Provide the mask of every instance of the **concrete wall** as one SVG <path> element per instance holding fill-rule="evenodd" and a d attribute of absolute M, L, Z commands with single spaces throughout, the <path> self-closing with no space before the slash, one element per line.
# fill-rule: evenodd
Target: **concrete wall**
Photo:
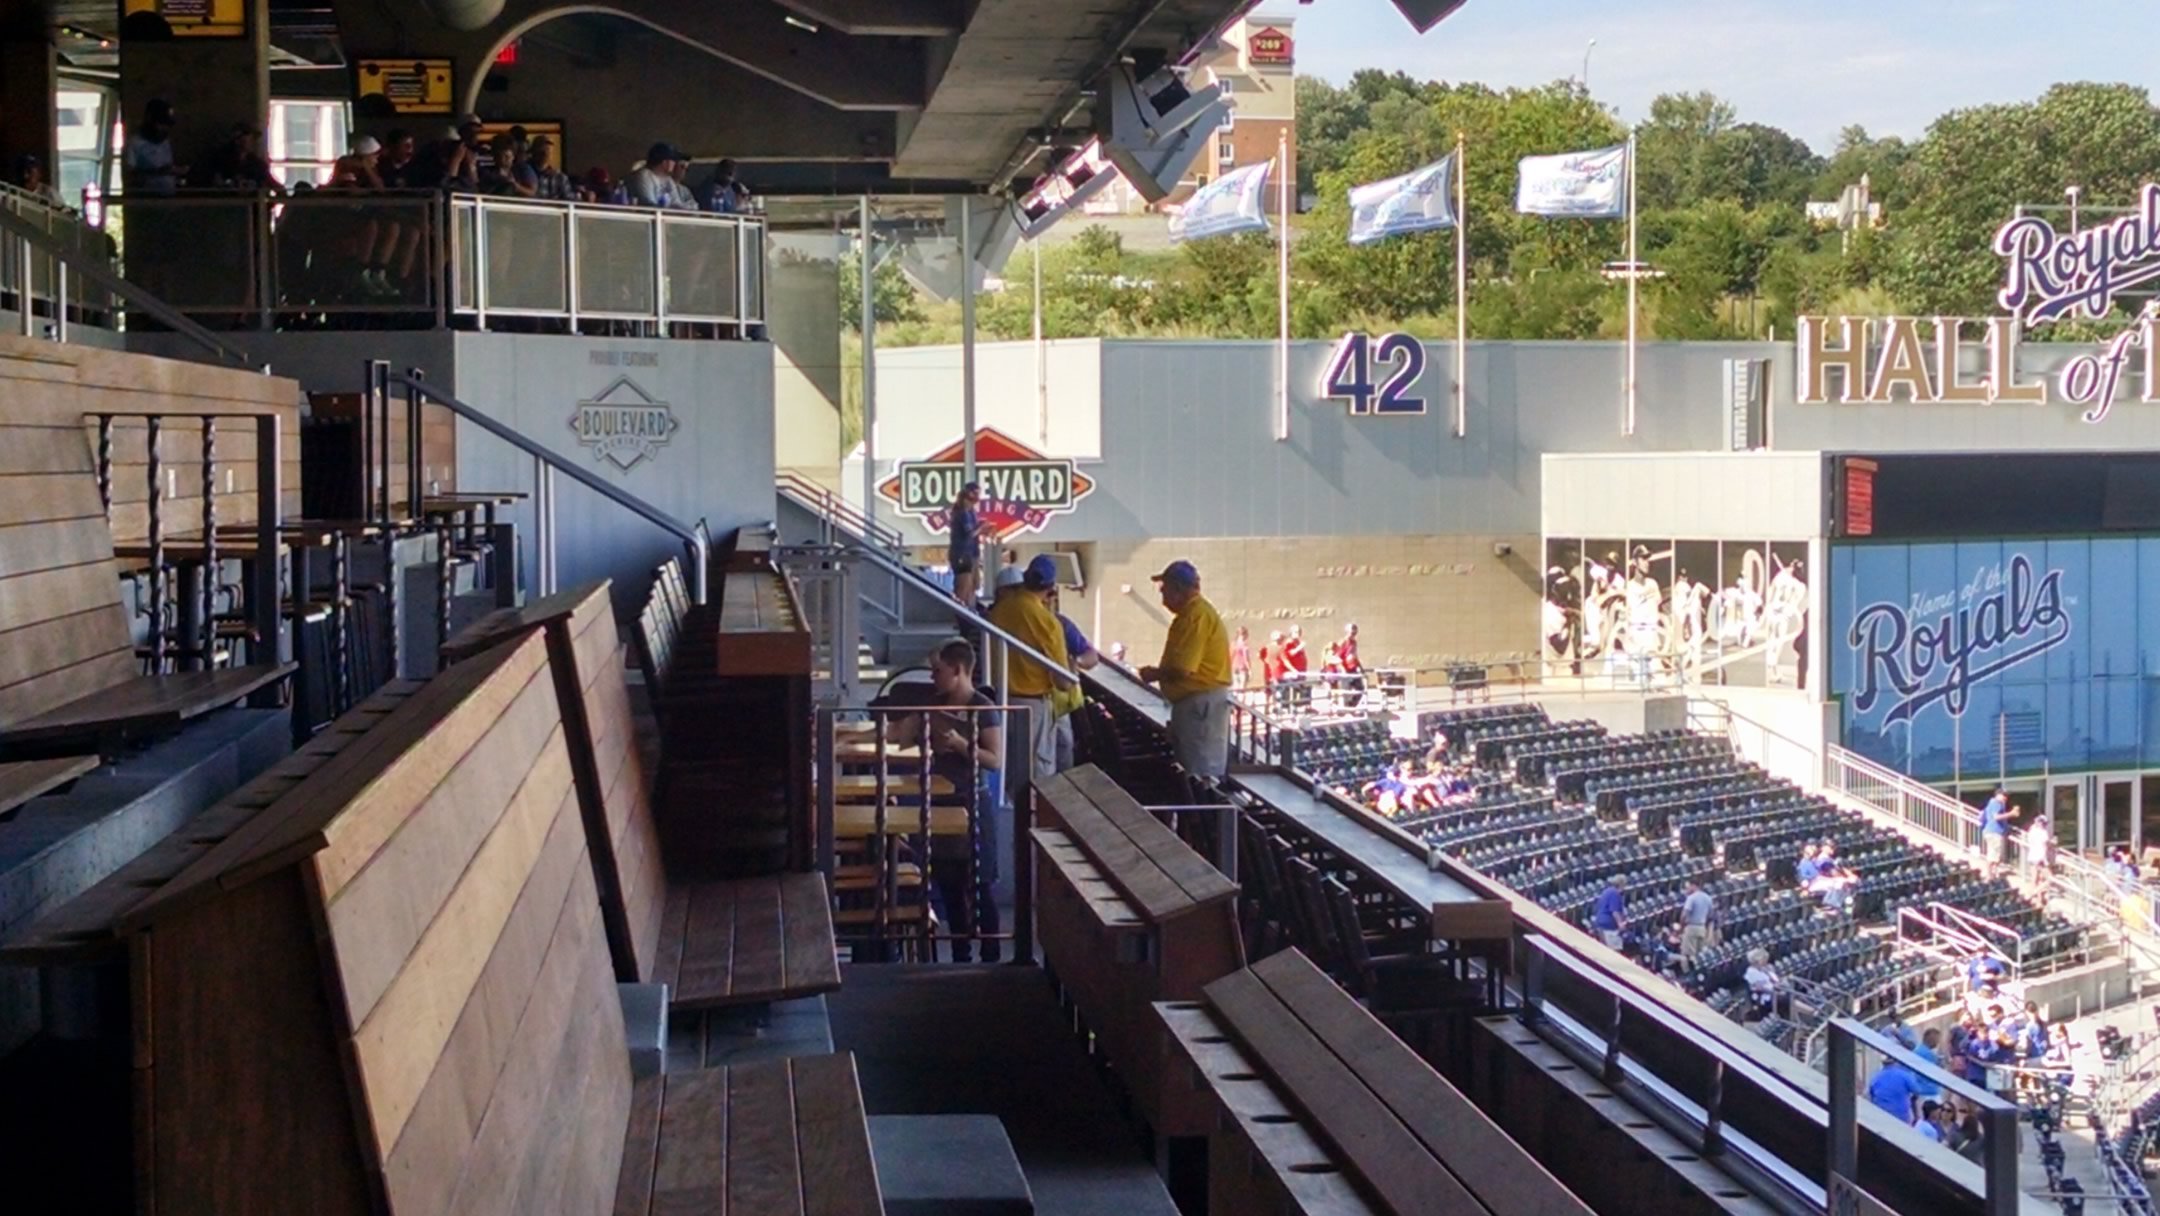
<path fill-rule="evenodd" d="M 461 333 L 455 337 L 459 397 L 688 524 L 705 518 L 716 540 L 741 524 L 772 519 L 774 456 L 772 348 L 765 343 L 638 340 Z M 680 550 L 672 536 L 565 478 L 557 477 L 560 581 L 563 586 L 605 575 L 618 580 L 618 601 L 642 588 L 653 565 Z M 582 443 L 569 425 L 581 401 L 593 400 L 625 377 L 653 401 L 666 403 L 678 423 L 668 442 L 625 470 Z M 462 424 L 457 438 L 462 489 L 531 490 L 532 458 L 469 424 Z M 533 520 L 529 502 L 512 513 L 532 561 Z"/>
<path fill-rule="evenodd" d="M 1815 452 L 1741 452 L 1638 455 L 1549 454 L 1544 458 L 1543 527 L 1548 537 L 1665 537 L 1723 541 L 1806 540 L 1822 535 L 1824 522 L 1823 457 Z"/>

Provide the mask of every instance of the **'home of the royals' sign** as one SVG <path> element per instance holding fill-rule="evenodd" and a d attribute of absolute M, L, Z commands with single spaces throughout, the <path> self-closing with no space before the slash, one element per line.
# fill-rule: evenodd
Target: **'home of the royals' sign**
<path fill-rule="evenodd" d="M 2133 211 L 2107 222 L 2065 233 L 2040 216 L 2017 216 L 1998 229 L 1991 248 L 2004 260 L 2004 279 L 1996 301 L 2007 315 L 1976 322 L 1958 318 L 1800 317 L 1797 338 L 1797 398 L 1800 403 L 2046 404 L 2051 399 L 2085 407 L 2081 417 L 2088 423 L 2104 420 L 2120 392 L 2132 352 L 2140 352 L 2141 403 L 2160 403 L 2160 326 L 2151 307 L 2097 353 L 2077 355 L 2048 377 L 2021 374 L 2017 353 L 2021 329 L 2071 318 L 2101 318 L 2111 313 L 2124 293 L 2160 282 L 2160 183 L 2146 184 Z M 1962 374 L 1961 348 L 1968 342 L 1985 348 L 1978 376 Z"/>
<path fill-rule="evenodd" d="M 1914 593 L 1906 603 L 1878 602 L 1864 606 L 1854 615 L 1847 639 L 1856 659 L 1852 707 L 1857 714 L 1870 714 L 1880 702 L 1888 702 L 1882 726 L 1908 721 L 1939 701 L 1953 719 L 1964 714 L 1973 685 L 2026 663 L 2067 642 L 2073 629 L 2069 603 L 2062 591 L 2063 571 L 2055 568 L 2038 574 L 2025 554 L 2013 554 L 2006 563 L 1983 568 L 1962 586 L 1936 594 Z"/>

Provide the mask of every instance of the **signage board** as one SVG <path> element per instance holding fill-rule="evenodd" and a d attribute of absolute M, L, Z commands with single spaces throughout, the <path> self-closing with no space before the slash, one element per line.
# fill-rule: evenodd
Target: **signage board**
<path fill-rule="evenodd" d="M 142 20 L 161 21 L 175 37 L 205 37 L 238 38 L 247 35 L 247 0 L 126 0 L 122 9 L 123 22 L 122 37 L 128 37 L 128 25 Z"/>
<path fill-rule="evenodd" d="M 373 98 L 375 107 L 387 104 L 389 112 L 402 115 L 450 114 L 453 108 L 452 61 L 447 58 L 363 58 L 356 62 L 355 102 L 366 107 Z"/>
<path fill-rule="evenodd" d="M 667 401 L 657 399 L 628 376 L 619 376 L 602 391 L 577 403 L 567 423 L 580 444 L 593 450 L 596 460 L 605 460 L 625 472 L 655 455 L 668 444 L 681 425 Z"/>
<path fill-rule="evenodd" d="M 1093 479 L 1078 471 L 1070 459 L 1051 458 L 987 426 L 976 432 L 976 476 L 983 493 L 977 509 L 985 534 L 1001 542 L 1024 533 L 1041 531 L 1053 516 L 1070 512 L 1096 488 Z M 919 519 L 928 531 L 943 532 L 950 523 L 950 507 L 966 480 L 964 440 L 957 440 L 922 459 L 900 462 L 894 474 L 879 484 L 878 493 L 904 515 Z"/>
<path fill-rule="evenodd" d="M 1427 364 L 1424 344 L 1412 335 L 1396 332 L 1376 338 L 1356 330 L 1343 335 L 1323 373 L 1318 393 L 1321 398 L 1347 400 L 1352 416 L 1371 414 L 1397 416 L 1420 415 L 1427 413 L 1426 398 L 1412 394 Z M 1374 365 L 1384 367 L 1384 379 L 1375 384 Z"/>
<path fill-rule="evenodd" d="M 2056 402 L 2082 407 L 2083 422 L 2103 422 L 2129 381 L 2137 381 L 2137 401 L 2160 404 L 2160 309 L 2151 297 L 2160 276 L 2160 183 L 2147 183 L 2130 212 L 2100 224 L 2059 233 L 2042 215 L 2017 215 L 1997 229 L 1991 250 L 2005 262 L 1996 301 L 2004 315 L 1983 319 L 1935 317 L 1800 317 L 1797 329 L 1797 399 L 1800 403 L 2041 404 Z M 2132 291 L 2149 297 L 2141 312 L 2099 352 L 2077 355 L 2046 378 L 2023 376 L 2017 358 L 2022 331 L 2058 321 L 2108 317 Z M 1962 354 L 1971 347 L 1984 347 L 1978 375 L 1967 375 Z M 1838 378 L 1838 395 L 1831 396 L 1831 378 Z"/>
<path fill-rule="evenodd" d="M 1842 485 L 1842 509 L 1840 513 L 1842 535 L 1850 537 L 1866 537 L 1874 534 L 1875 479 L 1880 465 L 1875 461 L 1858 457 L 1845 457 L 1841 459 Z"/>
<path fill-rule="evenodd" d="M 1289 33 L 1273 26 L 1265 26 L 1251 33 L 1247 40 L 1247 54 L 1248 62 L 1255 65 L 1286 66 L 1294 62 L 1294 43 Z"/>

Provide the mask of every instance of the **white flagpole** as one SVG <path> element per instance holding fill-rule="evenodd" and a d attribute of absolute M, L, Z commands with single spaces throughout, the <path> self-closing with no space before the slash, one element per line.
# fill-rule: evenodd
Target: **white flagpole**
<path fill-rule="evenodd" d="M 1625 362 L 1623 435 L 1632 437 L 1635 432 L 1637 389 L 1637 317 L 1639 266 L 1637 260 L 1636 141 L 1631 132 L 1627 144 L 1626 158 L 1627 188 L 1627 324 Z"/>
<path fill-rule="evenodd" d="M 1277 404 L 1274 436 L 1278 442 L 1289 438 L 1289 356 L 1290 309 L 1288 277 L 1289 257 L 1289 193 L 1290 187 L 1287 154 L 1287 127 L 1278 134 L 1278 154 L 1274 164 L 1278 187 L 1278 295 L 1279 325 L 1277 359 Z"/>
<path fill-rule="evenodd" d="M 1035 362 L 1039 439 L 1046 448 L 1049 442 L 1048 426 L 1049 422 L 1046 358 L 1044 342 L 1041 249 L 1039 240 L 1029 239 L 1033 264 L 1032 313 L 1032 333 Z"/>
<path fill-rule="evenodd" d="M 1453 431 L 1456 438 L 1463 438 L 1466 433 L 1467 396 L 1467 252 L 1464 172 L 1465 168 L 1465 137 L 1459 130 L 1453 170 L 1455 193 L 1456 278 L 1457 298 L 1455 410 Z"/>

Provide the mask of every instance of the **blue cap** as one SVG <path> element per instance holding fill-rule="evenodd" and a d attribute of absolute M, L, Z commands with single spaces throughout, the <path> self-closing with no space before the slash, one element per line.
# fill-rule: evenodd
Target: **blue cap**
<path fill-rule="evenodd" d="M 1172 562 L 1160 573 L 1152 577 L 1152 581 L 1183 587 L 1198 587 L 1200 580 L 1199 573 L 1193 564 L 1186 560 L 1181 559 Z"/>
<path fill-rule="evenodd" d="M 1056 561 L 1049 554 L 1039 554 L 1028 562 L 1025 568 L 1025 576 L 1030 584 L 1039 588 L 1047 588 L 1056 584 L 1058 573 Z"/>

